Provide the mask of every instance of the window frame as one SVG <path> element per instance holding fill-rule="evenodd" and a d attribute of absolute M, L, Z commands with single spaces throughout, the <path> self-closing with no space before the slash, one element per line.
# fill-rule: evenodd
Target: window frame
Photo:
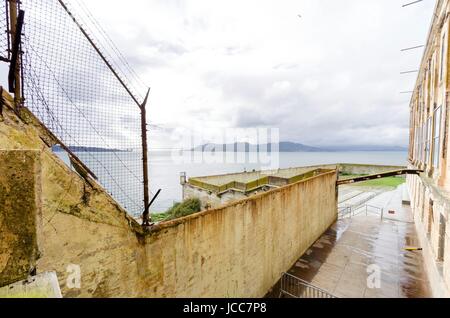
<path fill-rule="evenodd" d="M 433 148 L 432 155 L 433 156 L 432 160 L 432 164 L 435 169 L 438 170 L 441 162 L 441 144 L 440 146 L 441 139 L 442 117 L 442 105 L 439 105 L 441 106 L 435 108 L 433 112 L 433 135 L 432 144 Z"/>
<path fill-rule="evenodd" d="M 444 33 L 441 39 L 441 50 L 440 55 L 441 53 L 440 64 L 440 69 L 439 80 L 442 84 L 442 82 L 444 78 L 444 66 L 446 62 L 446 45 L 445 45 L 447 33 Z"/>

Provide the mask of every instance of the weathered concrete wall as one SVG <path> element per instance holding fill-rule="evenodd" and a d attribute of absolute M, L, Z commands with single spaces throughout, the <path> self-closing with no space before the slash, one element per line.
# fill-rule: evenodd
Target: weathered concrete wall
<path fill-rule="evenodd" d="M 254 181 L 264 176 L 269 176 L 267 185 L 251 191 L 243 191 L 239 189 L 230 189 L 221 193 L 198 185 L 191 180 L 182 184 L 183 190 L 183 200 L 194 198 L 200 199 L 203 208 L 216 208 L 229 203 L 247 198 L 260 193 L 266 192 L 274 188 L 289 184 L 289 178 L 310 172 L 311 173 L 318 169 L 327 170 L 333 170 L 338 169 L 339 173 L 351 175 L 368 175 L 403 169 L 407 167 L 397 166 L 354 164 L 337 163 L 339 164 L 322 165 L 305 167 L 282 169 L 261 172 L 263 171 L 238 173 L 207 177 L 195 177 L 194 179 L 210 185 L 221 186 L 231 182 L 249 182 Z"/>
<path fill-rule="evenodd" d="M 147 282 L 149 288 L 155 288 L 155 294 L 165 296 L 189 297 L 193 295 L 204 297 L 262 297 L 277 282 L 282 272 L 287 270 L 337 218 L 336 197 L 336 172 L 334 171 L 289 186 L 252 197 L 215 210 L 204 212 L 193 216 L 159 225 L 153 234 L 146 238 L 146 247 L 148 258 L 147 272 L 152 273 Z"/>
<path fill-rule="evenodd" d="M 0 203 L 1 254 L 0 271 L 0 282 L 16 280 L 13 270 L 21 273 L 20 279 L 24 279 L 34 266 L 38 274 L 49 271 L 56 271 L 63 297 L 130 297 L 144 295 L 140 284 L 143 278 L 141 263 L 145 263 L 145 252 L 142 227 L 131 217 L 93 180 L 87 181 L 67 167 L 42 140 L 51 143 L 55 141 L 40 128 L 34 117 L 25 110 L 21 112 L 21 120 L 7 107 L 3 107 L 3 114 L 0 118 L 0 149 L 4 159 L 0 166 L 0 185 L 2 190 L 6 188 L 12 189 L 1 197 L 6 199 Z M 70 273 L 70 265 L 79 265 L 81 270 L 81 289 L 72 289 L 67 283 Z M 5 254 L 11 261 L 19 258 L 21 263 L 8 270 L 2 266 Z M 33 244 L 23 243 L 16 231 L 21 231 Z M 33 258 L 33 250 L 29 251 L 28 246 L 38 248 L 38 257 Z M 32 201 L 35 196 L 39 198 L 34 206 Z M 14 257 L 7 255 L 14 252 Z M 31 223 L 35 217 L 35 224 Z"/>
<path fill-rule="evenodd" d="M 337 177 L 334 171 L 215 210 L 207 211 L 181 219 L 158 225 L 149 232 L 145 231 L 92 180 L 83 178 L 68 168 L 48 147 L 55 141 L 44 130 L 40 129 L 34 117 L 25 110 L 21 114 L 21 121 L 9 108 L 5 108 L 0 123 L 0 146 L 9 158 L 11 178 L 1 180 L 1 188 L 15 186 L 12 174 L 22 175 L 22 171 L 30 171 L 32 178 L 24 182 L 25 192 L 10 192 L 1 207 L 2 259 L 1 265 L 6 254 L 13 250 L 27 251 L 16 246 L 17 239 L 8 223 L 22 217 L 30 218 L 29 225 L 35 217 L 35 233 L 30 229 L 30 236 L 35 238 L 38 256 L 35 260 L 33 252 L 26 255 L 26 266 L 17 266 L 22 277 L 29 268 L 35 266 L 37 273 L 56 271 L 63 297 L 262 297 L 279 278 L 337 218 L 337 208 L 335 184 Z M 70 288 L 71 265 L 79 265 L 81 277 L 80 288 Z M 23 200 L 24 196 L 28 197 L 27 209 L 15 209 L 12 204 Z M 33 155 L 35 160 L 24 170 L 21 158 Z M 4 282 L 17 278 L 2 270 L 0 278 Z M 0 164 L 0 177 L 6 172 Z M 30 202 L 37 196 L 38 200 L 35 206 Z"/>

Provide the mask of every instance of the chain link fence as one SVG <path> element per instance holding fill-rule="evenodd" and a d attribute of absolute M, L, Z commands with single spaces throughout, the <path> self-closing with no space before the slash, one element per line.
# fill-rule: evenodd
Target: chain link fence
<path fill-rule="evenodd" d="M 8 32 L 9 34 L 9 24 L 8 5 L 8 1 L 6 0 L 0 0 L 0 33 L 1 31 L 0 38 L 0 60 L 3 61 L 8 61 L 10 58 L 10 46 Z"/>
<path fill-rule="evenodd" d="M 87 29 L 82 17 L 75 14 L 74 4 L 56 0 L 22 0 L 21 9 L 25 11 L 25 23 L 22 38 L 23 62 L 23 79 L 24 103 L 96 176 L 99 182 L 123 207 L 136 216 L 144 212 L 144 191 L 141 113 L 139 105 L 143 100 L 139 90 L 143 86 L 135 84 L 137 77 L 113 43 L 85 7 L 84 19 L 91 22 L 91 27 L 97 23 L 97 33 Z M 103 33 L 103 40 L 112 50 L 102 49 L 105 45 L 100 42 L 96 36 Z M 62 148 L 55 147 L 55 151 L 62 152 Z"/>

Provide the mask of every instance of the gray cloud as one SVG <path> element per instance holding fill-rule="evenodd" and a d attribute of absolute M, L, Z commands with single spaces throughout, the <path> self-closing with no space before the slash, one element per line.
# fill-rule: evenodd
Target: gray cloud
<path fill-rule="evenodd" d="M 134 14 L 123 13 L 121 2 L 100 0 L 88 5 L 102 7 L 102 1 L 108 3 L 111 10 L 104 14 L 97 10 L 107 25 L 112 25 L 111 35 L 125 54 L 130 63 L 152 86 L 152 106 L 149 110 L 149 118 L 163 126 L 180 127 L 218 126 L 223 127 L 279 127 L 282 139 L 316 145 L 349 144 L 373 144 L 406 145 L 408 141 L 408 97 L 398 93 L 413 88 L 415 76 L 399 76 L 400 71 L 417 68 L 421 51 L 401 53 L 400 48 L 421 44 L 425 41 L 433 7 L 432 1 L 402 9 L 403 0 L 362 1 L 358 0 L 287 0 L 280 3 L 274 0 L 242 1 L 237 0 L 200 2 L 176 0 L 170 1 L 136 0 Z M 297 18 L 298 11 L 302 14 L 302 19 Z M 125 26 L 131 29 L 123 33 Z"/>

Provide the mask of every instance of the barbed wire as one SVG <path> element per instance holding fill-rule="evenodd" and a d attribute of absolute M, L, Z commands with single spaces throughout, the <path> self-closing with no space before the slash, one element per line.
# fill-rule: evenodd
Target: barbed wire
<path fill-rule="evenodd" d="M 98 22 L 94 17 L 87 7 L 78 0 L 65 0 L 64 3 L 72 13 L 76 15 L 77 21 L 83 27 L 97 47 L 102 51 L 102 53 L 118 73 L 130 89 L 133 95 L 137 96 L 142 103 L 144 98 L 142 93 L 147 91 L 148 87 L 144 84 L 141 85 L 141 80 L 136 80 L 132 73 L 136 73 L 134 71 L 130 71 L 131 67 L 117 47 Z"/>
<path fill-rule="evenodd" d="M 140 84 L 140 89 L 145 90 L 147 86 L 142 79 L 133 69 L 130 65 L 127 60 L 108 34 L 103 27 L 93 15 L 85 4 L 83 0 L 76 0 L 78 5 L 88 18 L 96 29 L 97 29 L 99 33 L 104 39 L 107 45 L 111 48 L 113 52 L 118 58 L 120 62 L 130 74 L 132 78 L 131 84 L 133 80 Z M 103 43 L 100 40 L 99 43 Z M 120 64 L 116 66 L 120 67 Z M 138 93 L 141 91 L 139 89 Z M 104 50 L 107 51 L 107 49 Z M 123 73 L 126 74 L 126 72 Z"/>

